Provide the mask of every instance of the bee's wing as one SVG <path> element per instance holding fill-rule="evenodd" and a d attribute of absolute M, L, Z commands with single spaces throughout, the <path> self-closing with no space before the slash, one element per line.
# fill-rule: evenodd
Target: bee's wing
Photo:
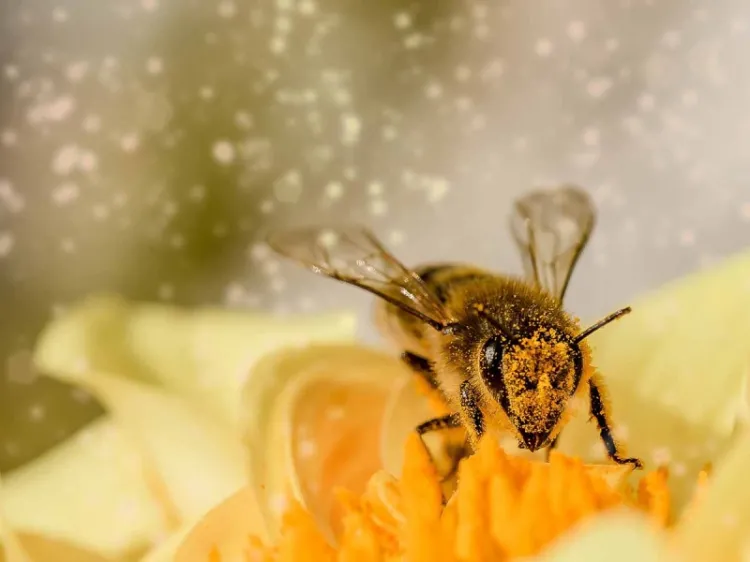
<path fill-rule="evenodd" d="M 306 266 L 314 272 L 360 287 L 376 295 L 438 328 L 449 324 L 450 320 L 443 307 L 417 274 L 406 267 L 390 254 L 368 230 L 354 226 L 337 227 L 311 227 L 277 232 L 268 237 L 268 244 L 273 250 Z"/>
<path fill-rule="evenodd" d="M 595 209 L 592 201 L 586 193 L 574 187 L 564 186 L 553 190 L 534 192 L 518 200 L 511 217 L 511 229 L 515 240 L 521 252 L 526 276 L 540 287 L 562 301 L 573 269 L 587 241 L 595 223 Z"/>

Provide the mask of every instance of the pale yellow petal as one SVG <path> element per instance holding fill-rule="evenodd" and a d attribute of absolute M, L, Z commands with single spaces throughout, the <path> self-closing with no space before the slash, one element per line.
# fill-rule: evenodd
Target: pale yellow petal
<path fill-rule="evenodd" d="M 212 551 L 219 552 L 222 562 L 246 562 L 245 553 L 249 543 L 250 536 L 264 536 L 264 525 L 253 488 L 247 487 L 240 490 L 208 512 L 189 533 L 176 551 L 174 562 L 207 562 Z"/>
<path fill-rule="evenodd" d="M 103 374 L 92 374 L 89 379 L 81 381 L 105 406 L 125 434 L 141 452 L 146 477 L 154 494 L 166 507 L 174 527 L 200 516 L 217 503 L 245 484 L 245 453 L 237 435 L 198 406 L 184 399 L 149 385 Z"/>
<path fill-rule="evenodd" d="M 31 463 L 8 474 L 5 478 L 3 493 L 3 508 L 9 524 L 25 533 L 64 540 L 101 555 L 114 557 L 143 550 L 168 529 L 165 511 L 154 497 L 143 476 L 144 469 L 139 451 L 110 419 L 101 419 Z"/>
<path fill-rule="evenodd" d="M 0 561 L 5 562 L 33 562 L 26 551 L 23 547 L 18 537 L 7 522 L 4 511 L 4 494 L 2 481 L 0 478 Z"/>
<path fill-rule="evenodd" d="M 431 408 L 425 396 L 418 391 L 417 387 L 410 378 L 404 377 L 400 384 L 393 388 L 384 414 L 382 436 L 379 446 L 384 468 L 395 477 L 400 475 L 404 460 L 404 445 L 409 434 L 421 423 L 435 416 L 435 412 Z"/>
<path fill-rule="evenodd" d="M 598 517 L 585 523 L 562 538 L 543 553 L 532 559 L 536 562 L 677 562 L 678 559 L 672 558 L 667 550 L 662 537 L 655 533 L 650 521 L 636 514 L 618 511 Z M 707 558 L 703 560 L 720 560 L 717 558 Z"/>
<path fill-rule="evenodd" d="M 380 429 L 386 399 L 394 386 L 412 375 L 395 356 L 355 345 L 322 344 L 266 355 L 256 366 L 243 393 L 243 436 L 249 451 L 250 481 L 256 491 L 265 520 L 269 522 L 268 532 L 275 536 L 287 492 L 291 492 L 311 509 L 323 528 L 332 533 L 329 524 L 333 502 L 332 487 L 343 486 L 361 492 L 372 473 L 380 467 L 379 449 Z"/>
<path fill-rule="evenodd" d="M 733 431 L 738 415 L 744 412 L 746 397 L 743 393 L 750 363 L 750 339 L 746 336 L 750 331 L 750 251 L 727 260 L 719 265 L 668 284 L 649 294 L 632 301 L 633 312 L 590 337 L 596 364 L 610 384 L 628 388 L 646 404 L 719 435 L 728 435 Z"/>
<path fill-rule="evenodd" d="M 748 545 L 750 534 L 750 486 L 748 486 L 748 476 L 750 472 L 750 430 L 745 430 L 734 442 L 731 449 L 717 464 L 696 506 L 688 512 L 675 531 L 674 538 L 674 545 L 685 557 L 686 561 L 702 562 L 706 560 L 718 560 L 725 561 L 740 560 L 743 551 Z"/>
<path fill-rule="evenodd" d="M 186 538 L 200 521 L 200 517 L 198 520 L 189 522 L 160 542 L 154 547 L 146 553 L 143 557 L 139 558 L 138 562 L 174 562 L 177 551 Z"/>
<path fill-rule="evenodd" d="M 626 454 L 644 459 L 648 469 L 667 464 L 673 476 L 670 483 L 677 509 L 683 507 L 690 496 L 696 476 L 706 463 L 718 458 L 726 447 L 736 426 L 742 423 L 746 410 L 746 381 L 750 354 L 750 288 L 750 253 L 732 258 L 712 269 L 688 276 L 632 301 L 633 312 L 601 330 L 590 338 L 594 362 L 600 372 L 610 399 L 610 408 L 615 434 L 627 448 Z M 588 421 L 588 405 L 582 402 L 579 415 L 563 430 L 559 445 L 563 452 L 581 455 L 592 461 L 605 459 L 604 450 L 595 425 Z"/>
<path fill-rule="evenodd" d="M 76 304 L 47 326 L 40 337 L 35 352 L 35 362 L 41 370 L 53 376 L 75 382 L 90 373 L 106 373 L 158 384 L 208 408 L 218 418 L 235 425 L 239 415 L 238 397 L 251 368 L 262 355 L 279 348 L 319 341 L 352 341 L 355 335 L 356 317 L 346 312 L 295 316 L 287 318 L 272 314 L 209 308 L 184 308 L 159 304 L 131 302 L 114 295 L 95 295 Z"/>

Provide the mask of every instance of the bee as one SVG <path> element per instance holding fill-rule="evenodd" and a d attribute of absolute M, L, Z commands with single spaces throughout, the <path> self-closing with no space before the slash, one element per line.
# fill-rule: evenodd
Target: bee
<path fill-rule="evenodd" d="M 453 413 L 425 421 L 415 429 L 421 435 L 440 430 L 463 427 L 467 431 L 469 451 L 474 449 L 479 438 L 488 432 L 500 436 L 511 432 L 521 449 L 552 451 L 567 420 L 572 398 L 588 394 L 589 409 L 611 461 L 642 467 L 641 460 L 624 456 L 613 435 L 601 379 L 588 368 L 589 352 L 584 340 L 594 332 L 631 311 L 627 306 L 584 329 L 561 306 L 571 275 L 593 229 L 596 215 L 593 203 L 585 192 L 571 185 L 533 191 L 515 202 L 510 218 L 510 231 L 522 257 L 524 277 L 516 277 L 494 273 L 472 265 L 443 263 L 408 268 L 395 258 L 369 230 L 358 226 L 308 227 L 274 233 L 267 240 L 272 250 L 303 265 L 318 274 L 358 287 L 378 296 L 375 317 L 380 331 L 402 349 L 402 360 L 440 394 Z"/>

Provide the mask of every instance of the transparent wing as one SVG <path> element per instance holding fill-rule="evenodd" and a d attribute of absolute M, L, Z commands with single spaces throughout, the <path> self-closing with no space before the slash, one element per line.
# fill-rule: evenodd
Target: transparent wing
<path fill-rule="evenodd" d="M 273 250 L 306 266 L 314 272 L 363 288 L 438 328 L 450 324 L 450 319 L 445 312 L 443 306 L 429 290 L 420 277 L 402 264 L 387 251 L 368 230 L 354 226 L 337 227 L 310 227 L 278 232 L 268 237 L 268 244 Z"/>
<path fill-rule="evenodd" d="M 554 189 L 534 192 L 518 200 L 511 217 L 511 229 L 522 256 L 524 269 L 528 278 L 561 301 L 566 291 L 571 274 L 595 224 L 595 211 L 592 199 L 583 191 L 570 185 Z"/>

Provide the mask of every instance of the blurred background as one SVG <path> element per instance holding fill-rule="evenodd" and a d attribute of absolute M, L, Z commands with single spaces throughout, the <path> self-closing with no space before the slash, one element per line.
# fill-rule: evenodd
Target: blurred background
<path fill-rule="evenodd" d="M 261 241 L 266 229 L 286 224 L 344 220 L 368 224 L 406 264 L 437 259 L 470 261 L 504 271 L 520 273 L 520 263 L 508 233 L 507 218 L 513 199 L 533 187 L 573 181 L 590 191 L 598 205 L 599 223 L 568 291 L 568 307 L 584 318 L 605 313 L 633 296 L 745 248 L 750 234 L 750 109 L 750 5 L 741 1 L 563 0 L 547 3 L 509 1 L 179 0 L 4 0 L 0 5 L 0 305 L 4 319 L 0 326 L 0 470 L 9 470 L 36 456 L 102 412 L 85 393 L 40 377 L 29 366 L 29 351 L 41 327 L 65 306 L 92 292 L 113 291 L 134 299 L 253 308 L 292 314 L 351 305 L 366 317 L 372 300 L 364 293 L 317 277 L 275 259 Z"/>

